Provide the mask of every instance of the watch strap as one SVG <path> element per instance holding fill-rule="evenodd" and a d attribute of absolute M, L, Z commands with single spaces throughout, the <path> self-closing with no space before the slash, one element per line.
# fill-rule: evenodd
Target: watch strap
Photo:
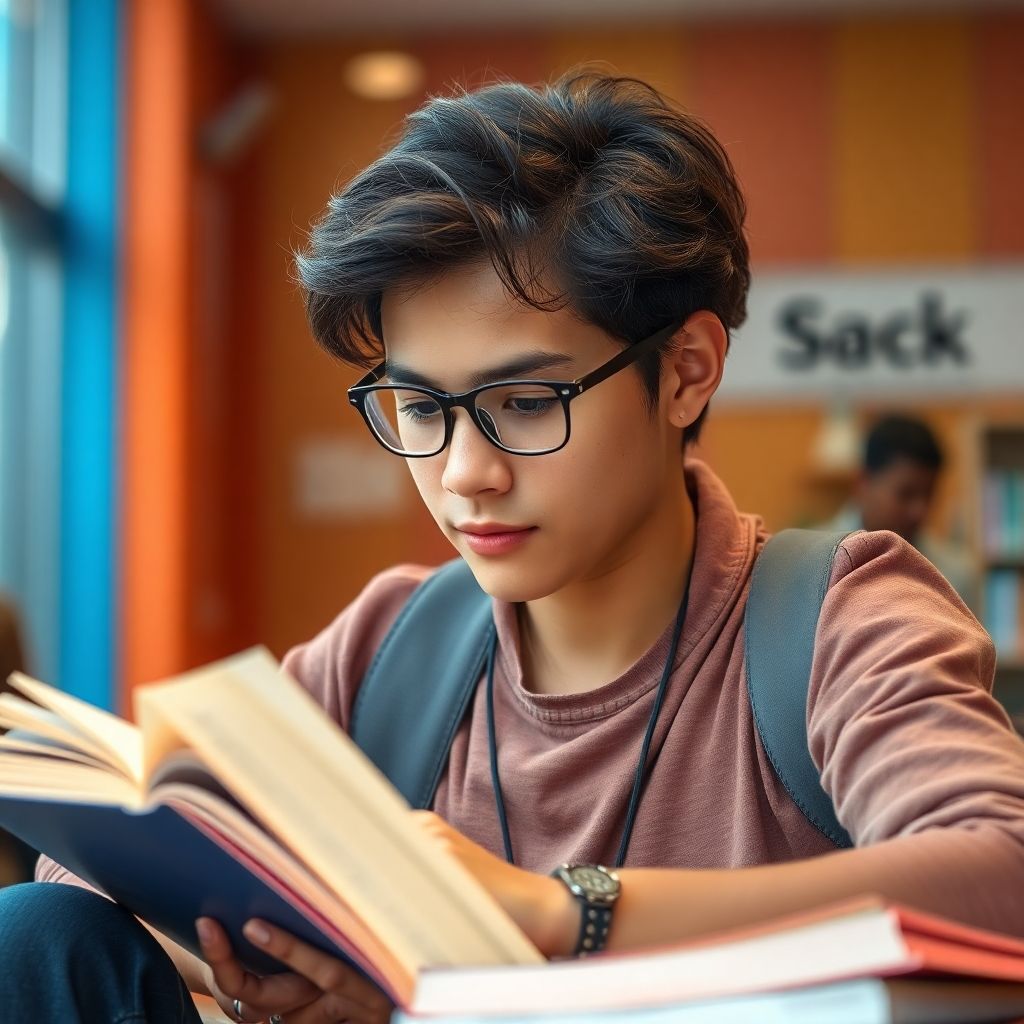
<path fill-rule="evenodd" d="M 606 945 L 611 924 L 613 905 L 601 905 L 590 902 L 584 897 L 577 897 L 581 910 L 581 925 L 573 957 L 582 958 L 602 951 Z"/>
<path fill-rule="evenodd" d="M 572 956 L 579 958 L 601 952 L 606 946 L 611 925 L 613 912 L 619 893 L 619 880 L 616 874 L 603 866 L 564 863 L 551 872 L 552 877 L 558 879 L 567 889 L 580 908 L 580 927 Z M 578 868 L 588 868 L 605 876 L 615 883 L 614 891 L 605 891 L 600 894 L 588 892 L 587 887 L 572 875 Z"/>

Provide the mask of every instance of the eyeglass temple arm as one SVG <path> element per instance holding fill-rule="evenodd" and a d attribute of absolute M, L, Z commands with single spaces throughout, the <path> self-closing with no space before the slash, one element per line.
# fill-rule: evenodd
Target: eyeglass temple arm
<path fill-rule="evenodd" d="M 574 381 L 581 393 L 597 385 L 623 368 L 656 348 L 665 340 L 675 333 L 679 325 L 673 324 L 658 331 L 646 338 L 628 347 L 601 367 Z"/>
<path fill-rule="evenodd" d="M 382 362 L 371 369 L 352 386 L 352 388 L 364 387 L 379 382 L 385 374 L 387 364 Z"/>

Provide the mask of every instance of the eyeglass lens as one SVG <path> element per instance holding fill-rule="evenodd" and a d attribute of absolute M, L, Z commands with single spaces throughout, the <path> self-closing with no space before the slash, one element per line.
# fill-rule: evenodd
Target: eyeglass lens
<path fill-rule="evenodd" d="M 502 447 L 514 452 L 542 452 L 560 447 L 566 440 L 568 429 L 567 411 L 556 391 L 547 385 L 527 383 L 502 385 L 479 392 L 474 398 L 478 421 L 489 436 Z M 383 388 L 369 393 L 366 402 L 366 411 L 371 425 L 382 441 L 393 450 L 411 455 L 435 454 L 441 450 L 445 441 L 445 421 L 442 408 L 435 397 L 415 389 Z"/>

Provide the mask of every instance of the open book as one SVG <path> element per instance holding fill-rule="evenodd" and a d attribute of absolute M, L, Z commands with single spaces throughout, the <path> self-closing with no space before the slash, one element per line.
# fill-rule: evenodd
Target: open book
<path fill-rule="evenodd" d="M 14 730 L 0 739 L 0 824 L 105 892 L 181 945 L 198 953 L 194 918 L 209 915 L 225 924 L 239 957 L 253 970 L 264 973 L 283 968 L 245 940 L 240 927 L 257 915 L 358 966 L 401 1005 L 409 1005 L 417 973 L 424 967 L 539 963 L 542 957 L 500 907 L 463 867 L 424 835 L 391 785 L 301 687 L 285 675 L 267 652 L 257 649 L 166 682 L 134 691 L 137 726 L 17 673 L 10 682 L 20 695 L 0 694 L 0 727 Z"/>

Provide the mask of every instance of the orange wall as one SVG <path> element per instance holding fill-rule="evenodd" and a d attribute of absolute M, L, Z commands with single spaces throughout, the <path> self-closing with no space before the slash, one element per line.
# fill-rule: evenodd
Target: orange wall
<path fill-rule="evenodd" d="M 194 565 L 222 558 L 222 594 L 234 626 L 197 644 L 195 620 L 187 620 L 178 660 L 258 639 L 280 653 L 324 624 L 351 599 L 373 571 L 403 559 L 438 561 L 447 551 L 409 486 L 395 514 L 374 520 L 312 521 L 299 514 L 294 497 L 295 454 L 310 438 L 336 436 L 361 441 L 364 428 L 345 406 L 344 391 L 355 373 L 330 363 L 310 341 L 298 292 L 289 280 L 289 254 L 336 187 L 380 153 L 402 116 L 420 102 L 372 103 L 352 97 L 342 81 L 343 62 L 356 52 L 394 44 L 421 56 L 431 92 L 457 81 L 480 83 L 490 72 L 536 81 L 583 59 L 598 59 L 651 80 L 708 119 L 730 151 L 748 194 L 754 267 L 973 262 L 1024 257 L 1024 147 L 1017 128 L 1024 103 L 1024 14 L 932 16 L 702 22 L 576 31 L 556 30 L 260 43 L 247 48 L 246 63 L 276 94 L 276 108 L 265 133 L 221 185 L 227 189 L 228 326 L 226 333 L 227 406 L 208 422 L 200 445 L 226 438 L 225 447 L 207 456 L 207 521 L 192 517 L 190 550 L 206 552 Z M 745 507 L 760 509 L 774 528 L 830 510 L 840 496 L 807 476 L 808 454 L 822 414 L 814 408 L 724 406 L 713 411 L 703 447 Z M 924 406 L 955 458 L 976 405 L 966 401 Z M 947 526 L 959 516 L 964 484 L 954 465 L 938 508 L 937 524 Z M 186 604 L 194 608 L 201 583 L 193 571 Z M 192 386 L 198 387 L 200 367 L 192 366 Z"/>
<path fill-rule="evenodd" d="M 170 0 L 127 5 L 128 46 L 126 133 L 131 142 L 126 155 L 126 183 L 124 263 L 125 284 L 122 443 L 122 670 L 128 680 L 160 677 L 179 668 L 187 640 L 187 504 L 186 397 L 188 389 L 189 249 L 188 215 L 190 131 L 187 98 L 189 76 L 187 20 L 184 5 Z"/>
<path fill-rule="evenodd" d="M 123 256 L 124 284 L 121 441 L 121 672 L 125 687 L 168 676 L 237 647 L 252 635 L 252 619 L 243 614 L 245 588 L 239 585 L 239 539 L 246 535 L 233 527 L 240 491 L 230 468 L 241 461 L 246 445 L 236 432 L 246 392 L 230 373 L 230 286 L 224 254 L 230 242 L 228 223 L 232 171 L 208 167 L 198 145 L 202 126 L 231 93 L 238 61 L 230 43 L 202 5 L 186 0 L 142 0 L 126 5 L 127 51 L 124 171 L 126 185 Z"/>

